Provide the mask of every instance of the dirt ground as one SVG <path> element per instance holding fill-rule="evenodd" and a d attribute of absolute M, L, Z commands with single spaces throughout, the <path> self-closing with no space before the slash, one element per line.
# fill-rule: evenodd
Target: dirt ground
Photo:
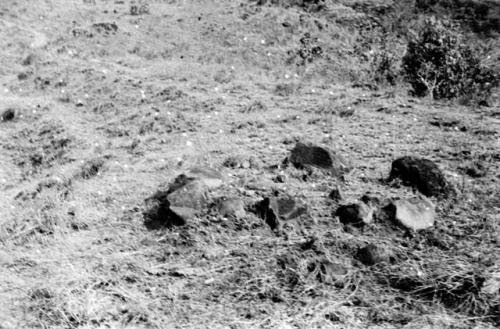
<path fill-rule="evenodd" d="M 352 54 L 358 35 L 337 21 L 361 16 L 344 1 L 335 2 L 325 16 L 292 6 L 260 5 L 249 1 L 172 0 L 141 2 L 101 0 L 59 0 L 21 1 L 5 0 L 0 2 L 0 113 L 11 108 L 15 117 L 0 121 L 0 328 L 493 328 L 500 323 L 500 295 L 498 290 L 485 294 L 483 287 L 496 276 L 500 282 L 500 113 L 497 96 L 490 107 L 468 106 L 411 97 L 403 87 L 368 88 L 348 82 L 363 73 Z M 277 193 L 286 193 L 307 205 L 308 214 L 286 222 L 279 235 L 250 210 L 240 218 L 225 218 L 212 209 L 183 226 L 150 231 L 143 223 L 144 200 L 192 166 L 214 167 L 225 176 L 224 187 L 210 193 L 210 198 L 239 197 L 249 209 L 254 202 Z M 417 195 L 410 187 L 387 183 L 392 161 L 407 154 L 434 160 L 452 185 L 456 196 L 446 200 L 433 199 L 438 209 L 434 227 L 412 235 L 378 221 L 362 229 L 346 230 L 334 214 L 338 204 L 327 197 L 334 186 L 340 186 L 346 204 L 368 193 L 382 199 Z M 279 167 L 297 141 L 309 142 L 332 150 L 350 160 L 353 169 L 341 180 L 318 171 L 306 176 L 301 169 Z M 393 262 L 367 266 L 355 259 L 356 251 L 369 242 L 392 250 Z M 313 43 L 329 55 L 313 61 L 315 51 L 296 51 Z M 227 166 L 230 157 L 245 165 Z M 303 39 L 308 32 L 313 41 Z"/>

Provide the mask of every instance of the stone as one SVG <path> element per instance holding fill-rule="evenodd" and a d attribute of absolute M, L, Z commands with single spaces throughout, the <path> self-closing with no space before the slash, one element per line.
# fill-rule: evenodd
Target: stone
<path fill-rule="evenodd" d="M 146 210 L 143 212 L 144 222 L 147 228 L 152 229 L 158 229 L 164 227 L 168 227 L 184 225 L 190 220 L 195 218 L 206 206 L 208 202 L 208 198 L 207 194 L 208 188 L 203 181 L 184 175 L 179 175 L 170 185 L 168 191 L 159 191 L 149 198 L 145 200 L 146 206 Z"/>
<path fill-rule="evenodd" d="M 343 195 L 341 189 L 337 186 L 336 185 L 330 192 L 328 196 L 329 199 L 334 201 L 337 202 L 341 201 L 343 199 Z"/>
<path fill-rule="evenodd" d="M 143 213 L 144 221 L 145 226 L 149 229 L 158 229 L 166 227 L 179 226 L 185 225 L 187 222 L 187 218 L 183 214 L 178 212 L 171 209 L 171 205 L 167 198 L 168 192 L 160 191 L 151 197 L 145 200 L 146 205 L 146 209 Z"/>
<path fill-rule="evenodd" d="M 307 207 L 300 204 L 291 197 L 285 196 L 287 197 L 269 197 L 265 198 L 259 202 L 255 206 L 255 210 L 257 215 L 266 221 L 266 222 L 273 230 L 279 228 L 279 219 L 290 220 L 298 217 L 302 215 L 307 213 Z"/>
<path fill-rule="evenodd" d="M 355 227 L 362 227 L 367 224 L 371 223 L 373 220 L 373 208 L 361 202 L 357 202 L 350 204 L 342 205 L 336 210 L 335 214 L 339 219 L 340 222 L 345 225 L 351 225 Z"/>
<path fill-rule="evenodd" d="M 288 158 L 286 158 L 284 162 L 285 164 L 290 163 L 298 169 L 305 169 L 312 166 L 326 171 L 335 176 L 339 177 L 346 173 L 350 170 L 350 166 L 345 158 L 327 149 L 309 144 L 298 142 L 292 150 Z"/>
<path fill-rule="evenodd" d="M 476 161 L 477 162 L 470 163 L 466 165 L 461 168 L 467 175 L 473 178 L 479 178 L 487 176 L 488 170 L 482 162 Z"/>
<path fill-rule="evenodd" d="M 221 173 L 214 169 L 207 167 L 193 167 L 189 169 L 183 174 L 188 178 L 198 180 L 202 182 L 211 190 L 213 190 L 223 186 L 224 182 L 224 177 Z"/>
<path fill-rule="evenodd" d="M 183 208 L 189 208 L 197 210 L 203 209 L 206 205 L 208 200 L 207 193 L 207 187 L 202 181 L 193 179 L 189 179 L 185 181 L 185 184 L 179 185 L 178 181 L 172 185 L 167 196 L 168 200 L 172 206 Z"/>
<path fill-rule="evenodd" d="M 11 121 L 15 118 L 15 111 L 12 109 L 6 109 L 0 116 L 0 121 L 4 122 Z"/>
<path fill-rule="evenodd" d="M 426 196 L 433 196 L 437 197 L 446 196 L 451 192 L 450 185 L 437 165 L 433 162 L 427 159 L 424 159 L 411 156 L 404 156 L 393 161 L 389 179 L 391 180 L 399 178 L 406 185 L 414 187 Z"/>
<path fill-rule="evenodd" d="M 320 258 L 312 261 L 308 264 L 307 268 L 309 272 L 316 276 L 317 280 L 321 282 L 333 283 L 336 282 L 341 282 L 349 272 L 349 269 L 342 264 L 333 262 L 325 258 Z"/>
<path fill-rule="evenodd" d="M 216 201 L 216 207 L 219 214 L 224 217 L 239 218 L 244 217 L 246 213 L 244 207 L 244 203 L 241 199 L 237 198 L 223 198 Z"/>
<path fill-rule="evenodd" d="M 367 205 L 374 206 L 378 206 L 380 203 L 380 197 L 372 194 L 373 193 L 367 192 L 359 200 Z"/>
<path fill-rule="evenodd" d="M 393 203 L 395 209 L 394 220 L 400 225 L 408 229 L 416 231 L 426 229 L 431 227 L 434 225 L 436 214 L 434 205 L 431 201 L 424 197 L 416 197 L 408 199 L 398 200 Z"/>
<path fill-rule="evenodd" d="M 356 255 L 356 259 L 357 259 L 365 265 L 370 266 L 383 262 L 388 262 L 392 256 L 392 253 L 385 247 L 380 246 L 373 244 L 369 244 L 359 249 Z"/>

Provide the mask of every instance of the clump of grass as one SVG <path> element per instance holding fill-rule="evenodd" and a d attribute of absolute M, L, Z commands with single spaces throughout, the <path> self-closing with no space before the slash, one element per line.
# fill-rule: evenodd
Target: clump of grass
<path fill-rule="evenodd" d="M 105 159 L 101 158 L 96 158 L 88 161 L 84 163 L 80 169 L 78 176 L 84 179 L 89 179 L 100 174 L 105 164 Z"/>
<path fill-rule="evenodd" d="M 411 261 L 393 266 L 379 267 L 375 272 L 375 276 L 380 283 L 407 293 L 416 298 L 439 303 L 456 312 L 473 316 L 482 317 L 491 321 L 499 321 L 497 312 L 500 304 L 498 299 L 488 297 L 481 293 L 481 289 L 485 281 L 484 270 L 474 266 L 464 258 L 458 257 L 444 257 L 438 262 L 430 262 L 423 264 L 412 263 Z"/>

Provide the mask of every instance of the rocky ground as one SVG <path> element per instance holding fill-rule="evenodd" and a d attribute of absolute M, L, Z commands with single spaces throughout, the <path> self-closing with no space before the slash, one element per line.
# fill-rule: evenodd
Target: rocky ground
<path fill-rule="evenodd" d="M 369 56 L 378 43 L 363 44 L 367 38 L 359 24 L 371 17 L 365 7 L 385 1 L 292 2 L 270 1 L 149 1 L 52 0 L 48 1 L 3 1 L 0 5 L 0 243 L 0 328 L 495 328 L 500 322 L 500 121 L 497 92 L 489 106 L 469 106 L 410 97 L 403 84 L 373 86 L 365 56 Z"/>

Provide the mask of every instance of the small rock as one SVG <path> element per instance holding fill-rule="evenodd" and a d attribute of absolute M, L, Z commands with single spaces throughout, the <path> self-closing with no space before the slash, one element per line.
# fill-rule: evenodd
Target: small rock
<path fill-rule="evenodd" d="M 277 176 L 273 178 L 273 181 L 277 183 L 285 183 L 287 179 L 285 175 L 283 174 L 278 174 Z"/>
<path fill-rule="evenodd" d="M 372 222 L 373 220 L 373 208 L 361 202 L 353 203 L 352 204 L 342 205 L 336 210 L 335 216 L 338 216 L 341 223 L 345 225 L 351 225 L 357 227 L 361 227 Z"/>
<path fill-rule="evenodd" d="M 346 109 L 343 109 L 338 111 L 337 113 L 339 116 L 340 117 L 349 117 L 354 115 L 355 111 L 354 109 L 350 108 Z"/>
<path fill-rule="evenodd" d="M 276 184 L 270 179 L 266 177 L 258 177 L 254 178 L 247 182 L 245 182 L 245 187 L 250 190 L 257 191 L 268 191 L 275 190 L 277 184 Z"/>
<path fill-rule="evenodd" d="M 266 222 L 273 230 L 279 228 L 279 219 L 290 220 L 296 218 L 308 212 L 306 207 L 300 204 L 290 197 L 283 197 L 279 198 L 275 197 L 271 197 L 269 198 L 265 198 L 259 202 L 255 206 L 255 210 L 258 216 L 265 220 Z"/>
<path fill-rule="evenodd" d="M 370 206 L 376 206 L 380 204 L 380 198 L 377 196 L 373 195 L 370 193 L 365 193 L 360 199 L 360 201 Z"/>
<path fill-rule="evenodd" d="M 245 169 L 254 168 L 258 169 L 260 166 L 260 164 L 256 157 L 251 156 L 249 157 L 239 156 L 231 156 L 227 158 L 223 162 L 222 166 L 234 169 Z"/>
<path fill-rule="evenodd" d="M 187 171 L 183 174 L 188 178 L 195 179 L 200 181 L 204 183 L 208 188 L 212 190 L 221 187 L 224 183 L 224 177 L 221 173 L 214 169 L 207 167 L 192 167 Z"/>
<path fill-rule="evenodd" d="M 462 168 L 463 171 L 469 176 L 473 178 L 480 178 L 486 176 L 488 172 L 487 168 L 486 168 L 482 162 L 477 161 L 472 163 L 471 163 L 463 167 Z"/>
<path fill-rule="evenodd" d="M 357 253 L 355 258 L 362 262 L 364 265 L 371 266 L 383 262 L 387 262 L 391 259 L 392 254 L 387 248 L 373 244 L 369 244 L 364 247 L 360 248 Z"/>
<path fill-rule="evenodd" d="M 322 169 L 330 172 L 333 176 L 337 176 L 339 177 L 346 173 L 350 170 L 347 160 L 335 153 L 324 148 L 312 145 L 313 144 L 306 144 L 299 142 L 295 146 L 288 158 L 284 162 L 285 165 L 289 162 L 297 168 L 301 170 L 310 166 Z"/>
<path fill-rule="evenodd" d="M 217 200 L 216 205 L 218 213 L 222 216 L 225 217 L 241 218 L 245 216 L 244 202 L 238 198 L 225 198 Z"/>
<path fill-rule="evenodd" d="M 308 264 L 307 268 L 310 273 L 316 276 L 316 278 L 319 280 L 317 281 L 330 283 L 335 282 L 341 282 L 345 277 L 349 271 L 346 267 L 339 263 L 332 262 L 325 258 L 321 259 L 313 260 Z"/>
<path fill-rule="evenodd" d="M 341 201 L 343 198 L 342 192 L 338 186 L 335 186 L 331 191 L 328 196 L 329 199 L 334 201 L 337 202 Z"/>
<path fill-rule="evenodd" d="M 7 122 L 7 121 L 11 121 L 15 118 L 16 112 L 15 114 L 15 110 L 11 109 L 7 109 L 2 113 L 0 117 L 0 121 Z"/>
<path fill-rule="evenodd" d="M 427 196 L 446 196 L 451 192 L 450 185 L 437 165 L 433 162 L 429 160 L 410 156 L 405 156 L 393 161 L 389 179 L 392 180 L 397 178 L 401 179 L 404 184 L 415 187 L 423 194 Z"/>

